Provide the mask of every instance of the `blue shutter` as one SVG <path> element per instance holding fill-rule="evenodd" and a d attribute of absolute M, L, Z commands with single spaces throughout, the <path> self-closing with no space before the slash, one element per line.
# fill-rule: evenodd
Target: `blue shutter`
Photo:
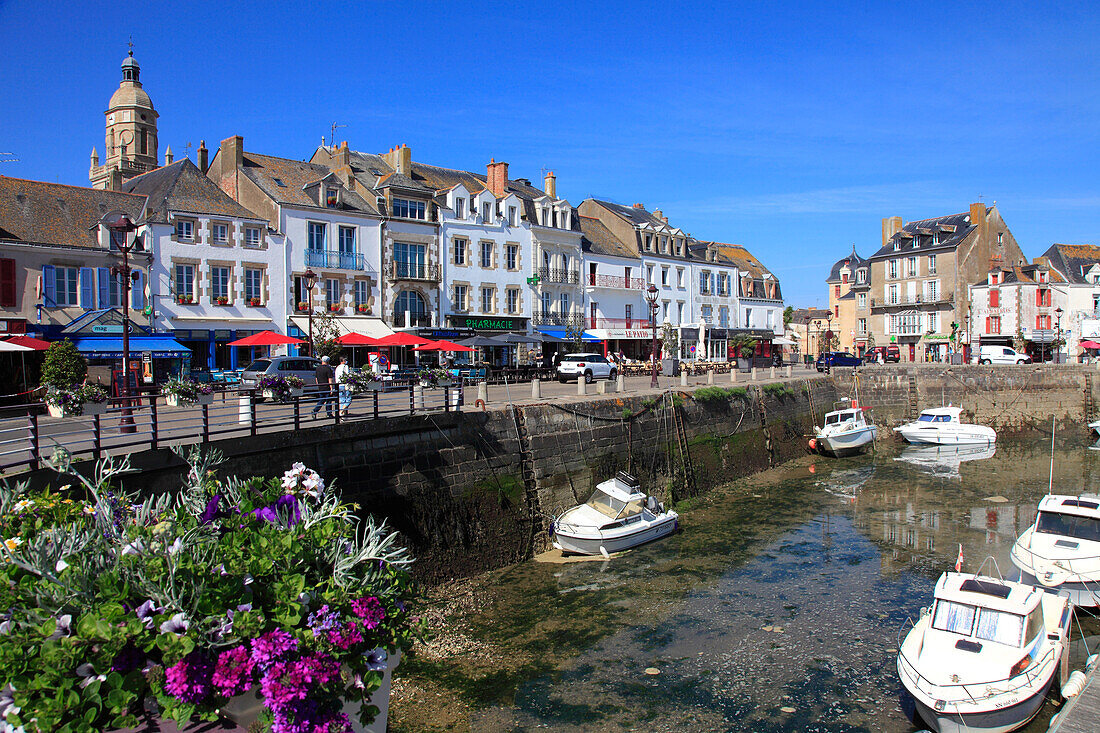
<path fill-rule="evenodd" d="M 43 303 L 45 307 L 56 307 L 56 272 L 54 266 L 47 265 L 42 267 L 42 291 Z"/>
<path fill-rule="evenodd" d="M 144 309 L 144 273 L 140 270 L 133 270 L 137 277 L 131 281 L 131 308 L 139 310 Z"/>
<path fill-rule="evenodd" d="M 95 269 L 87 267 L 82 267 L 79 272 L 80 286 L 80 306 L 85 310 L 92 310 L 95 306 Z"/>
<path fill-rule="evenodd" d="M 98 284 L 99 308 L 106 308 L 110 307 L 110 280 L 111 274 L 109 268 L 97 268 L 98 276 Z"/>

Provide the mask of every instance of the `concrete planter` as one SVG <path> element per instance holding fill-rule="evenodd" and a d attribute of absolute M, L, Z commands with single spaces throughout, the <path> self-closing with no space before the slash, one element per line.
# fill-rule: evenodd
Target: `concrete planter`
<path fill-rule="evenodd" d="M 82 416 L 86 417 L 105 413 L 108 408 L 108 401 L 98 403 L 88 402 L 83 403 L 82 408 L 82 412 L 78 415 L 75 413 L 66 411 L 60 406 L 56 406 L 51 404 L 47 404 L 47 408 L 51 417 L 65 417 Z"/>
<path fill-rule="evenodd" d="M 265 389 L 262 392 L 263 397 L 270 400 L 277 401 L 279 400 L 274 390 Z M 295 388 L 291 387 L 289 391 L 289 398 L 300 397 L 304 394 L 304 388 Z"/>
<path fill-rule="evenodd" d="M 166 394 L 165 401 L 168 406 L 174 407 L 209 404 L 213 403 L 213 394 L 207 395 L 200 395 L 193 401 L 181 398 L 178 394 Z"/>

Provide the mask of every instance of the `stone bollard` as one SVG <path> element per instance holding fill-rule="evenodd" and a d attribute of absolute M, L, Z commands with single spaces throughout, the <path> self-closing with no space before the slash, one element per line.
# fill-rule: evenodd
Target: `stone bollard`
<path fill-rule="evenodd" d="M 414 386 L 413 391 L 413 405 L 415 411 L 423 411 L 425 406 L 424 399 L 424 387 L 420 386 Z"/>
<path fill-rule="evenodd" d="M 714 377 L 715 375 L 714 370 L 708 370 L 707 377 L 707 385 L 714 384 Z"/>
<path fill-rule="evenodd" d="M 757 379 L 757 367 L 753 366 L 751 369 L 751 381 L 756 381 Z"/>
<path fill-rule="evenodd" d="M 599 381 L 597 384 L 597 394 L 607 394 L 607 388 L 610 383 L 609 381 Z"/>
<path fill-rule="evenodd" d="M 478 394 L 477 399 L 482 401 L 486 406 L 488 403 L 488 387 L 487 382 L 478 382 Z"/>
<path fill-rule="evenodd" d="M 537 378 L 533 378 L 531 385 L 531 395 L 532 399 L 541 399 L 541 381 Z"/>
<path fill-rule="evenodd" d="M 688 380 L 686 371 L 681 371 L 680 376 L 680 386 L 684 387 L 688 386 Z"/>
<path fill-rule="evenodd" d="M 786 374 L 787 378 L 791 378 L 793 375 L 793 369 L 792 365 L 787 365 L 786 368 Z"/>
<path fill-rule="evenodd" d="M 583 374 L 577 378 L 577 395 L 587 395 L 587 386 Z"/>
<path fill-rule="evenodd" d="M 617 377 L 616 391 L 620 393 L 625 392 L 625 379 L 624 375 L 620 373 Z"/>
<path fill-rule="evenodd" d="M 238 401 L 239 405 L 239 424 L 247 425 L 251 423 L 252 397 L 252 393 L 243 391 L 239 393 Z"/>
<path fill-rule="evenodd" d="M 736 363 L 731 364 L 730 377 L 730 383 L 736 383 L 738 378 L 738 369 Z"/>
<path fill-rule="evenodd" d="M 770 379 L 775 379 L 776 375 L 776 370 L 774 365 L 770 367 Z"/>

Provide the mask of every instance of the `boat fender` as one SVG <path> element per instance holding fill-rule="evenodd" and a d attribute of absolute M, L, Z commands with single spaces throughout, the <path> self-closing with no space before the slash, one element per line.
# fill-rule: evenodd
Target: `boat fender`
<path fill-rule="evenodd" d="M 808 441 L 808 445 L 811 450 L 816 450 L 816 440 L 814 439 L 809 439 Z"/>
<path fill-rule="evenodd" d="M 609 559 L 610 558 L 609 554 L 605 548 L 602 544 L 599 548 L 601 554 L 605 559 Z"/>
<path fill-rule="evenodd" d="M 549 524 L 548 531 L 548 535 L 552 537 L 554 534 L 555 529 L 555 525 L 553 521 Z"/>
<path fill-rule="evenodd" d="M 1066 699 L 1077 696 L 1084 688 L 1087 682 L 1087 677 L 1082 671 L 1078 670 L 1072 673 L 1067 681 L 1061 688 L 1061 696 Z"/>

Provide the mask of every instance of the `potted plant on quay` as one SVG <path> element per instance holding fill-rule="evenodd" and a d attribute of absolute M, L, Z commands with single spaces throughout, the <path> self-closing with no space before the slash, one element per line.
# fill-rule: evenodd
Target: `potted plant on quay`
<path fill-rule="evenodd" d="M 107 389 L 97 384 L 85 384 L 74 385 L 66 389 L 61 389 L 54 387 L 49 387 L 46 392 L 44 398 L 49 414 L 54 417 L 65 417 L 81 415 L 90 416 L 103 413 L 107 410 L 109 394 Z"/>
<path fill-rule="evenodd" d="M 181 405 L 211 404 L 213 400 L 213 385 L 202 383 L 183 377 L 169 379 L 162 387 L 162 393 L 168 406 L 177 407 Z"/>
<path fill-rule="evenodd" d="M 742 336 L 733 339 L 735 351 L 737 355 L 737 366 L 739 370 L 744 372 L 751 371 L 753 364 L 753 358 L 756 350 L 757 340 Z"/>
<path fill-rule="evenodd" d="M 219 457 L 194 447 L 184 457 L 191 466 L 182 489 L 144 496 L 124 488 L 129 459 L 100 461 L 91 479 L 73 471 L 68 453 L 55 454 L 52 467 L 79 480 L 79 490 L 30 491 L 27 484 L 0 484 L 0 577 L 0 716 L 12 730 L 92 732 L 155 726 L 172 719 L 180 729 L 192 724 L 233 722 L 252 731 L 355 732 L 372 723 L 384 730 L 390 679 L 419 622 L 413 614 L 409 556 L 385 525 L 359 517 L 318 474 L 298 462 L 281 476 L 219 479 L 213 469 Z"/>
<path fill-rule="evenodd" d="M 98 414 L 106 411 L 109 394 L 106 389 L 96 384 L 85 384 L 87 373 L 87 361 L 70 340 L 63 339 L 52 344 L 46 349 L 41 370 L 41 385 L 47 389 L 44 398 L 49 414 L 55 417 Z"/>
<path fill-rule="evenodd" d="M 258 387 L 265 398 L 280 402 L 287 402 L 294 397 L 300 397 L 304 392 L 304 383 L 301 378 L 291 375 L 285 376 L 269 375 L 261 378 Z"/>
<path fill-rule="evenodd" d="M 353 394 L 360 394 L 369 391 L 381 391 L 384 384 L 380 376 L 373 374 L 372 372 L 359 370 L 350 372 L 344 380 Z"/>

